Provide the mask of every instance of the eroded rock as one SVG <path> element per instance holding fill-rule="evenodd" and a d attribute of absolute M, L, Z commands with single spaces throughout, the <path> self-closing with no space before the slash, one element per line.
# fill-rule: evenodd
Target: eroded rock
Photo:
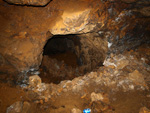
<path fill-rule="evenodd" d="M 32 105 L 28 102 L 27 101 L 23 102 L 23 104 L 22 113 L 28 113 L 29 110 L 31 106 Z"/>
<path fill-rule="evenodd" d="M 19 101 L 17 102 L 16 102 L 9 107 L 7 109 L 7 113 L 28 113 L 29 110 L 31 105 L 30 103 L 26 101 L 24 102 Z"/>
<path fill-rule="evenodd" d="M 92 102 L 97 101 L 102 101 L 104 98 L 102 94 L 100 93 L 96 94 L 94 91 L 92 94 L 91 92 L 91 100 Z"/>
<path fill-rule="evenodd" d="M 140 108 L 140 109 L 139 113 L 149 113 L 150 111 L 148 108 L 144 107 Z"/>
<path fill-rule="evenodd" d="M 56 22 L 55 26 L 52 27 L 50 31 L 53 35 L 62 34 L 69 34 L 84 33 L 88 32 L 92 30 L 93 30 L 96 25 L 95 26 L 91 26 L 87 25 L 89 24 L 89 17 L 90 9 L 86 9 L 82 11 L 74 11 L 70 12 L 64 11 L 64 12 L 61 17 L 61 19 Z M 85 29 L 86 27 L 91 28 L 89 29 Z"/>
<path fill-rule="evenodd" d="M 71 113 L 82 113 L 80 109 L 74 108 L 71 110 Z"/>
<path fill-rule="evenodd" d="M 22 111 L 23 103 L 21 101 L 17 101 L 19 102 L 16 102 L 9 107 L 7 109 L 7 113 L 20 113 Z"/>
<path fill-rule="evenodd" d="M 135 84 L 140 85 L 140 84 L 144 86 L 145 85 L 146 87 L 146 85 L 143 75 L 137 70 L 136 70 L 131 73 L 129 73 L 129 79 L 133 81 Z"/>
<path fill-rule="evenodd" d="M 37 75 L 32 75 L 34 76 L 30 76 L 29 79 L 29 86 L 32 87 L 36 87 L 40 85 L 41 85 L 41 78 Z"/>

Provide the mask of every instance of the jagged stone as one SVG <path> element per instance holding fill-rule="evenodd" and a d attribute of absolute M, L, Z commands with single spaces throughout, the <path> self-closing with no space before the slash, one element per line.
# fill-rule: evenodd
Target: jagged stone
<path fill-rule="evenodd" d="M 129 73 L 129 79 L 133 81 L 133 83 L 138 84 L 136 85 L 141 85 L 146 86 L 145 79 L 144 81 L 144 76 L 137 70 L 136 70 L 131 73 Z"/>
<path fill-rule="evenodd" d="M 144 107 L 140 108 L 140 109 L 139 113 L 150 113 L 150 110 L 148 108 Z"/>
<path fill-rule="evenodd" d="M 7 108 L 7 112 L 5 113 L 20 113 L 22 111 L 23 103 L 21 101 L 17 101 L 19 102 L 16 102 L 9 107 Z"/>
<path fill-rule="evenodd" d="M 104 98 L 102 94 L 100 93 L 96 94 L 94 91 L 92 94 L 91 92 L 91 100 L 92 102 L 97 101 L 103 101 Z"/>
<path fill-rule="evenodd" d="M 41 85 L 41 78 L 37 75 L 32 75 L 34 76 L 30 76 L 29 79 L 29 86 L 34 88 L 35 87 L 39 87 L 37 86 Z"/>
<path fill-rule="evenodd" d="M 55 26 L 52 27 L 50 31 L 53 35 L 60 34 L 69 34 L 84 33 L 88 32 L 92 30 L 93 30 L 96 25 L 90 26 L 89 25 L 89 18 L 90 10 L 92 9 L 86 9 L 82 11 L 75 11 L 69 12 L 65 11 L 62 15 L 60 20 L 56 21 L 56 22 Z M 85 29 L 88 28 L 90 29 Z"/>
<path fill-rule="evenodd" d="M 71 113 L 82 113 L 80 109 L 74 108 L 71 110 Z"/>

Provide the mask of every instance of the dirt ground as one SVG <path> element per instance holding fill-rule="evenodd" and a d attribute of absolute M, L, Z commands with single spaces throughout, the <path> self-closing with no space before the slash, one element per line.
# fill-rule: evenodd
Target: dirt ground
<path fill-rule="evenodd" d="M 0 83 L 0 113 L 5 113 L 7 108 L 8 107 L 12 104 L 16 102 L 17 101 L 23 101 L 26 96 L 25 97 L 26 94 L 22 89 L 18 87 L 18 88 L 15 86 L 10 85 L 7 83 Z"/>
<path fill-rule="evenodd" d="M 18 86 L 18 88 L 6 85 L 1 83 L 0 86 L 1 86 L 0 89 L 1 90 L 0 95 L 0 111 L 1 113 L 5 113 L 7 108 L 14 103 L 18 101 L 28 101 L 32 107 L 27 113 L 70 113 L 70 110 L 73 108 L 78 108 L 81 110 L 85 109 L 86 108 L 91 108 L 95 105 L 91 104 L 90 96 L 90 92 L 88 92 L 87 91 L 86 96 L 82 96 L 79 92 L 79 94 L 75 94 L 71 92 L 64 93 L 60 95 L 53 98 L 47 102 L 42 102 L 37 104 L 34 100 L 29 100 L 26 91 L 21 90 Z M 105 104 L 102 106 L 101 107 L 105 110 L 101 110 L 99 113 L 139 113 L 139 111 L 141 107 L 145 107 L 150 108 L 150 101 L 149 92 L 147 91 L 131 91 L 125 92 L 120 91 L 116 92 L 110 92 L 106 94 L 109 94 L 110 103 L 108 104 L 109 105 Z M 96 89 L 102 90 L 102 88 L 98 88 Z M 104 88 L 104 90 L 107 90 L 107 88 Z M 97 113 L 98 112 L 91 112 L 93 113 Z M 104 91 L 105 93 L 108 91 Z M 108 111 L 111 110 L 111 112 Z"/>

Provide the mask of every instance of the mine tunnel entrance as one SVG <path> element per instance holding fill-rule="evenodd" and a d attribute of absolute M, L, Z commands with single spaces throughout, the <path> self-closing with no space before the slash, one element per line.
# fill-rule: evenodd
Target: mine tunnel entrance
<path fill-rule="evenodd" d="M 75 78 L 75 77 L 82 75 L 81 71 L 79 75 L 79 68 L 80 62 L 76 54 L 75 46 L 78 46 L 79 44 L 80 43 L 74 41 L 76 37 L 76 41 L 78 40 L 79 41 L 76 35 L 56 35 L 49 39 L 44 47 L 43 54 L 43 59 L 42 63 L 40 67 L 41 72 L 40 77 L 42 78 L 43 82 L 48 82 L 58 83 L 63 80 L 71 79 Z"/>
<path fill-rule="evenodd" d="M 75 52 L 75 44 L 71 38 L 76 37 L 75 35 L 58 35 L 54 36 L 50 39 L 48 41 L 44 48 L 43 54 L 44 56 L 46 55 L 50 57 L 48 58 L 57 59 L 59 61 L 61 61 L 65 63 L 65 64 L 69 66 L 76 67 L 78 66 L 76 53 Z"/>
<path fill-rule="evenodd" d="M 86 73 L 92 71 L 96 66 L 100 66 L 102 63 L 104 59 L 103 51 L 100 49 L 93 47 L 94 40 L 90 36 L 90 41 L 87 36 L 77 35 L 56 35 L 54 36 L 48 40 L 43 49 L 43 59 L 40 68 L 40 77 L 41 77 L 43 82 L 48 83 L 54 83 L 58 84 L 59 83 L 63 80 L 71 80 L 76 77 L 81 76 Z"/>

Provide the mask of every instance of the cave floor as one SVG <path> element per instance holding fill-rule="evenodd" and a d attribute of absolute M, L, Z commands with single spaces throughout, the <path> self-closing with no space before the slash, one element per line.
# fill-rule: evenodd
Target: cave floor
<path fill-rule="evenodd" d="M 131 91 L 123 92 L 121 91 L 105 93 L 107 92 L 107 88 L 102 88 L 104 89 L 103 92 L 106 92 L 103 94 L 109 94 L 109 99 L 104 101 L 108 101 L 110 102 L 102 103 L 104 102 L 98 103 L 91 103 L 91 100 L 90 93 L 86 92 L 86 94 L 82 96 L 82 94 L 76 94 L 71 91 L 62 94 L 58 96 L 56 96 L 52 98 L 48 101 L 45 101 L 45 102 L 41 100 L 40 102 L 36 103 L 33 96 L 31 100 L 30 94 L 29 96 L 28 92 L 24 91 L 18 87 L 18 88 L 13 86 L 7 85 L 9 84 L 0 83 L 0 91 L 1 89 L 0 96 L 0 113 L 5 113 L 7 108 L 11 105 L 14 106 L 14 104 L 13 103 L 21 101 L 25 103 L 26 102 L 30 103 L 29 104 L 26 108 L 23 108 L 24 111 L 29 111 L 27 112 L 24 113 L 61 113 L 65 112 L 66 113 L 70 113 L 71 109 L 76 108 L 82 110 L 86 108 L 99 109 L 99 112 L 96 111 L 91 113 L 139 113 L 140 108 L 145 107 L 150 108 L 150 98 L 149 91 Z M 19 105 L 15 105 L 16 109 L 21 109 L 19 108 L 20 106 Z M 7 113 L 18 113 L 14 111 L 13 111 Z M 148 112 L 141 112 L 144 113 L 150 113 Z M 30 106 L 29 110 L 28 109 L 29 106 Z M 90 87 L 88 90 L 89 91 Z M 20 112 L 23 113 L 25 112 Z"/>
<path fill-rule="evenodd" d="M 150 59 L 150 47 L 145 45 L 135 50 L 127 51 L 122 54 L 114 55 L 112 53 L 108 59 L 104 61 L 104 66 L 98 68 L 89 73 L 86 73 L 85 75 L 77 77 L 71 80 L 65 80 L 59 83 L 59 84 L 39 82 L 38 80 L 37 86 L 30 86 L 30 83 L 26 86 L 15 85 L 10 82 L 2 81 L 2 77 L 0 84 L 0 113 L 5 113 L 7 109 L 7 113 L 71 113 L 79 113 L 83 111 L 83 109 L 90 108 L 92 111 L 92 113 L 149 113 L 150 105 L 150 95 L 149 91 L 150 85 L 150 78 L 149 76 L 150 72 L 150 68 L 149 66 L 150 62 L 149 57 Z M 41 79 L 37 78 L 35 79 Z"/>

